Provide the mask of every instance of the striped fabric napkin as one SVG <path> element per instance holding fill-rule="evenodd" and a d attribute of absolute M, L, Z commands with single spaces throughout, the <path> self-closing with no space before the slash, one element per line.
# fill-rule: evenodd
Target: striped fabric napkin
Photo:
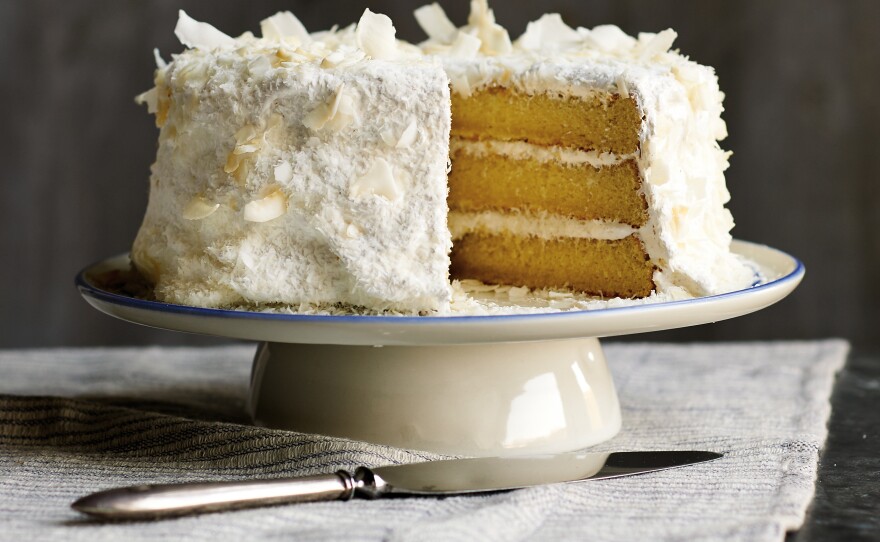
<path fill-rule="evenodd" d="M 378 466 L 434 459 L 435 455 L 341 439 L 247 426 L 243 412 L 253 347 L 240 345 L 210 348 L 127 348 L 0 351 L 0 539 L 27 540 L 240 540 L 271 538 L 298 540 L 672 540 L 777 541 L 801 524 L 813 493 L 819 449 L 824 442 L 834 373 L 842 367 L 849 347 L 841 340 L 801 342 L 675 345 L 663 344 L 605 344 L 605 349 L 620 395 L 625 425 L 620 435 L 595 450 L 702 449 L 727 452 L 722 460 L 686 468 L 627 478 L 542 487 L 475 496 L 316 503 L 280 506 L 150 522 L 104 523 L 82 517 L 68 507 L 75 498 L 100 489 L 132 484 L 316 474 L 359 465 Z"/>

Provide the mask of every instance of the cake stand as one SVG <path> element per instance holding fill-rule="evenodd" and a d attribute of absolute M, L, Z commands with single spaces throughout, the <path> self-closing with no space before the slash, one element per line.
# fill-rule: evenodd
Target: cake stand
<path fill-rule="evenodd" d="M 454 455 L 483 456 L 546 453 L 581 449 L 609 439 L 620 430 L 621 420 L 617 394 L 597 337 L 648 332 L 714 322 L 755 312 L 784 298 L 799 284 L 805 267 L 794 257 L 763 245 L 734 240 L 732 250 L 754 263 L 764 280 L 749 289 L 693 299 L 594 310 L 516 315 L 423 317 L 298 315 L 198 308 L 144 300 L 104 289 L 96 279 L 106 273 L 130 269 L 127 254 L 91 265 L 77 276 L 76 283 L 85 300 L 103 313 L 134 323 L 172 330 L 259 341 L 253 367 L 248 407 L 255 424 Z"/>

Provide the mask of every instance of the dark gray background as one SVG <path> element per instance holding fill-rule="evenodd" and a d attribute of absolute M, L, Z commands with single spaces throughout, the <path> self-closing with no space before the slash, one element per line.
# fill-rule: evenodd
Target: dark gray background
<path fill-rule="evenodd" d="M 761 0 L 718 1 L 550 0 L 543 2 L 493 2 L 499 21 L 516 37 L 543 12 L 559 11 L 572 27 L 614 23 L 631 33 L 675 28 L 680 35 L 675 45 L 699 62 L 715 66 L 727 96 L 725 116 L 731 135 L 723 145 L 734 152 L 728 178 L 738 238 L 766 243 L 802 258 L 808 270 L 804 284 L 787 300 L 759 313 L 718 324 L 635 337 L 660 340 L 787 339 L 841 336 L 869 349 L 880 347 L 880 240 L 880 191 L 876 187 L 880 178 L 880 1 Z M 212 342 L 205 338 L 138 327 L 99 314 L 80 299 L 73 285 L 74 274 L 86 264 L 129 249 L 146 204 L 148 168 L 154 157 L 157 132 L 150 117 L 132 98 L 152 85 L 153 46 L 166 56 L 181 49 L 172 32 L 179 7 L 231 34 L 259 30 L 259 20 L 281 9 L 292 9 L 311 31 L 356 21 L 365 7 L 391 15 L 402 38 L 419 41 L 423 38 L 410 12 L 425 1 L 299 1 L 201 2 L 193 0 L 103 1 L 0 0 L 0 176 L 0 239 L 2 299 L 0 303 L 0 347 Z M 442 1 L 454 23 L 464 24 L 468 7 L 466 0 Z"/>

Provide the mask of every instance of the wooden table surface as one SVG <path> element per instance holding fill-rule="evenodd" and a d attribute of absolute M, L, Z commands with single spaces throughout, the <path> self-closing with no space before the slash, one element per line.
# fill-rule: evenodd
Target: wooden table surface
<path fill-rule="evenodd" d="M 832 399 L 832 413 L 829 425 L 829 437 L 820 460 L 815 498 L 808 512 L 805 524 L 799 531 L 788 534 L 788 542 L 880 540 L 880 352 L 869 353 L 856 351 L 850 357 L 845 368 L 838 376 Z"/>

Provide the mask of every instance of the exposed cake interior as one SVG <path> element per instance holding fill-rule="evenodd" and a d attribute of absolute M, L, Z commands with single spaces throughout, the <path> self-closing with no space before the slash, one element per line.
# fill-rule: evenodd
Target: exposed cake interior
<path fill-rule="evenodd" d="M 430 39 L 420 45 L 425 52 L 442 58 L 452 88 L 451 170 L 449 178 L 449 225 L 453 238 L 451 277 L 548 289 L 568 288 L 604 297 L 647 297 L 653 293 L 680 292 L 686 296 L 699 296 L 748 286 L 754 277 L 750 269 L 730 253 L 732 218 L 723 205 L 729 200 L 724 178 L 728 154 L 717 145 L 726 135 L 717 80 L 712 69 L 695 63 L 670 48 L 677 34 L 671 30 L 630 37 L 614 26 L 572 29 L 555 13 L 528 24 L 526 32 L 513 43 L 484 0 L 473 0 L 467 25 L 456 28 L 436 4 L 419 9 L 415 15 Z"/>
<path fill-rule="evenodd" d="M 602 297 L 646 297 L 654 290 L 653 267 L 636 230 L 647 222 L 647 205 L 641 188 L 642 180 L 636 157 L 643 118 L 633 97 L 599 91 L 580 96 L 567 96 L 559 93 L 527 94 L 498 85 L 465 95 L 452 93 L 452 139 L 449 205 L 451 215 L 466 215 L 453 221 L 452 277 L 536 288 L 567 288 Z M 538 220 L 535 215 L 560 217 L 576 223 L 590 221 L 610 226 L 627 225 L 609 238 L 577 236 Z M 500 214 L 527 223 L 516 232 L 507 221 L 471 221 L 467 228 L 467 215 L 488 212 Z"/>

